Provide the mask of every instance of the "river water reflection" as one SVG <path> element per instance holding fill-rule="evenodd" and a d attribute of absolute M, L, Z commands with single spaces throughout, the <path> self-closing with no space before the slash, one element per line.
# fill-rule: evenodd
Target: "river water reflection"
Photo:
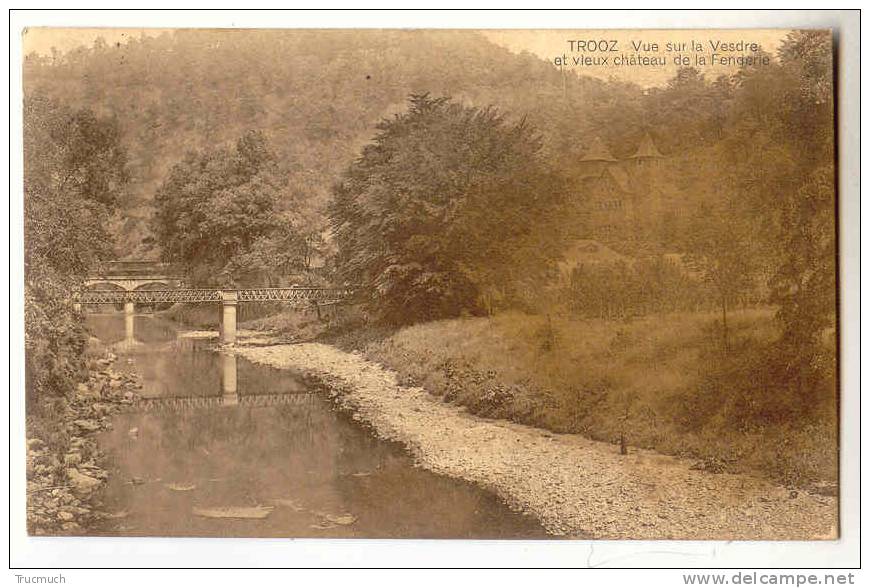
<path fill-rule="evenodd" d="M 376 439 L 370 432 L 334 409 L 327 398 L 291 372 L 260 366 L 211 349 L 212 341 L 179 337 L 174 324 L 152 316 L 136 316 L 131 326 L 121 314 L 88 316 L 91 333 L 116 350 L 120 368 L 138 372 L 143 380 L 142 401 L 133 411 L 116 416 L 113 429 L 100 439 L 113 470 L 104 499 L 106 510 L 117 517 L 108 521 L 100 533 L 108 535 L 264 537 L 529 538 L 546 536 L 538 523 L 530 517 L 511 512 L 499 499 L 475 486 L 417 468 L 399 446 Z M 203 514 L 258 514 L 265 518 L 212 518 Z"/>

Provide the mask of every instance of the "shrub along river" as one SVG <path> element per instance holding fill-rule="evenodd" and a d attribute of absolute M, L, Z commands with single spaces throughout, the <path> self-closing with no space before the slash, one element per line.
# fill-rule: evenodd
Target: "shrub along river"
<path fill-rule="evenodd" d="M 215 340 L 182 337 L 174 323 L 144 314 L 126 323 L 123 314 L 89 315 L 88 329 L 119 356 L 119 368 L 137 372 L 142 378 L 142 398 L 131 411 L 115 416 L 113 429 L 100 437 L 101 449 L 107 454 L 110 477 L 102 500 L 110 517 L 97 533 L 107 535 L 156 536 L 444 538 L 544 538 L 545 532 L 534 518 L 513 512 L 495 496 L 474 485 L 416 468 L 401 446 L 377 439 L 371 432 L 336 409 L 316 383 L 289 372 L 255 364 L 214 350 Z"/>

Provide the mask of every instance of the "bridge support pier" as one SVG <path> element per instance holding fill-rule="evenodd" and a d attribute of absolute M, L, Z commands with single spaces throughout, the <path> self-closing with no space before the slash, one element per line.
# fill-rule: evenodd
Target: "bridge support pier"
<path fill-rule="evenodd" d="M 128 346 L 133 346 L 135 343 L 135 316 L 134 318 L 135 307 L 134 303 L 129 301 L 124 303 L 124 311 L 125 335 L 124 344 Z"/>
<path fill-rule="evenodd" d="M 221 309 L 220 334 L 221 342 L 225 344 L 233 344 L 236 340 L 236 323 L 237 315 L 238 295 L 238 291 L 221 291 L 222 306 Z"/>

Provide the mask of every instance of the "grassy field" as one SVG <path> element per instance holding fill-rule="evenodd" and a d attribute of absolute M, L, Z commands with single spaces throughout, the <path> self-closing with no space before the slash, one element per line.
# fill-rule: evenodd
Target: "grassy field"
<path fill-rule="evenodd" d="M 716 314 L 670 314 L 626 321 L 583 320 L 509 313 L 487 318 L 467 318 L 414 325 L 364 344 L 365 355 L 396 370 L 406 383 L 419 385 L 482 416 L 509 419 L 559 432 L 581 433 L 591 438 L 653 449 L 665 453 L 697 458 L 700 466 L 711 471 L 753 471 L 789 484 L 804 485 L 837 478 L 836 394 L 810 417 L 794 413 L 787 397 L 778 397 L 776 390 L 752 389 L 753 373 L 729 386 L 735 370 L 759 370 L 758 351 L 778 336 L 772 309 L 754 309 L 735 312 L 729 318 L 729 352 L 724 354 Z"/>

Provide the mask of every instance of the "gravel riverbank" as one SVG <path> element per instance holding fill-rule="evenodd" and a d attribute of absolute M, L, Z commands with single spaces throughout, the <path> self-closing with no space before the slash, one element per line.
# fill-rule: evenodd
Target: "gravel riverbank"
<path fill-rule="evenodd" d="M 500 496 L 514 509 L 535 515 L 551 535 L 613 539 L 754 539 L 783 540 L 834 539 L 837 534 L 837 498 L 781 487 L 748 475 L 716 474 L 694 469 L 689 461 L 632 448 L 627 455 L 620 455 L 619 447 L 573 435 L 561 435 L 522 425 L 477 417 L 416 387 L 400 386 L 394 373 L 358 355 L 319 343 L 300 344 L 234 348 L 236 353 L 254 362 L 313 374 L 328 384 L 337 402 L 385 439 L 401 442 L 421 466 L 435 472 L 477 483 Z"/>

